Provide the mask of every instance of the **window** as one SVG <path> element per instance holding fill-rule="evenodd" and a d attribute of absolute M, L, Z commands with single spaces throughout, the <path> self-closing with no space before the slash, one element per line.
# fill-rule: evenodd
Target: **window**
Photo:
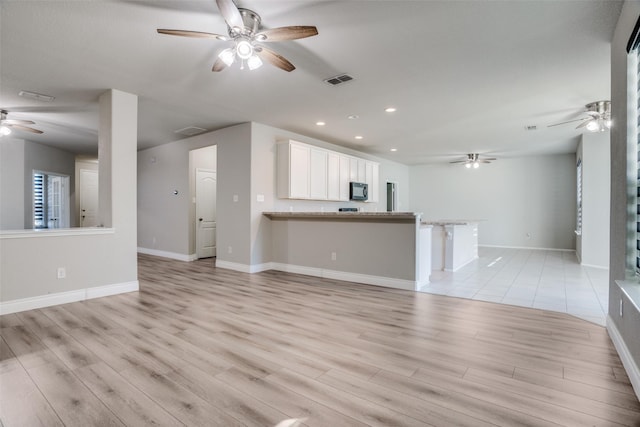
<path fill-rule="evenodd" d="M 33 229 L 62 228 L 69 228 L 69 176 L 61 175 L 38 171 L 33 171 Z"/>
<path fill-rule="evenodd" d="M 582 229 L 582 162 L 580 158 L 577 163 L 576 172 L 576 184 L 577 182 L 576 193 L 576 231 L 577 235 L 581 235 Z"/>
<path fill-rule="evenodd" d="M 636 175 L 636 246 L 635 268 L 636 274 L 640 274 L 640 128 L 638 125 L 640 122 L 640 49 L 636 46 L 634 53 L 635 61 L 635 70 L 636 90 L 632 91 L 635 95 L 635 117 L 635 149 L 637 154 Z"/>
<path fill-rule="evenodd" d="M 630 273 L 635 273 L 636 276 L 640 275 L 640 143 L 640 62 L 640 18 L 637 22 L 627 47 L 628 57 L 628 82 L 627 147 L 627 155 L 631 161 L 627 163 L 627 174 L 628 218 L 627 227 L 628 232 L 627 247 L 627 266 Z"/>

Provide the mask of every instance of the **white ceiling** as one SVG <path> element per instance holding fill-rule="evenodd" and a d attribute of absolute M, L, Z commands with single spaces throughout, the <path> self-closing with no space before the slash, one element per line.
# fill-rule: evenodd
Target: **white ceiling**
<path fill-rule="evenodd" d="M 252 120 L 409 164 L 451 160 L 472 152 L 508 157 L 526 155 L 574 152 L 580 131 L 572 124 L 548 128 L 549 124 L 580 117 L 586 103 L 610 98 L 610 42 L 622 2 L 606 0 L 570 1 L 420 1 L 236 0 L 237 5 L 260 13 L 264 28 L 292 25 L 316 25 L 320 35 L 295 41 L 274 43 L 269 46 L 290 60 L 297 68 L 291 74 L 267 64 L 255 71 L 239 70 L 236 65 L 217 74 L 210 71 L 216 56 L 229 42 L 157 35 L 156 28 L 173 28 L 226 34 L 226 26 L 213 0 L 191 1 L 14 1 L 0 0 L 0 107 L 10 110 L 9 117 L 34 120 L 44 135 L 15 134 L 37 142 L 54 144 L 79 152 L 95 151 L 97 136 L 97 96 L 107 89 L 114 88 L 139 95 L 139 150 L 183 138 L 174 131 L 191 125 L 212 130 Z M 17 96 L 20 89 L 56 96 L 50 104 Z M 322 80 L 342 73 L 348 73 L 356 80 L 332 88 Z M 384 108 L 393 105 L 399 110 L 391 115 Z M 525 131 L 526 125 L 536 125 L 539 130 Z M 328 124 L 322 128 L 315 125 L 320 119 Z M 360 116 L 354 121 L 346 117 L 352 114 Z M 353 138 L 358 134 L 365 136 L 360 142 Z"/>

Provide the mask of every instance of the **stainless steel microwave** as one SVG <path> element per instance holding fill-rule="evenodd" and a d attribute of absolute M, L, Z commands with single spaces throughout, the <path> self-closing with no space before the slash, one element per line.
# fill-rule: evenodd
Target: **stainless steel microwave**
<path fill-rule="evenodd" d="M 364 183 L 356 182 L 350 182 L 350 200 L 357 201 L 368 201 L 368 184 Z"/>

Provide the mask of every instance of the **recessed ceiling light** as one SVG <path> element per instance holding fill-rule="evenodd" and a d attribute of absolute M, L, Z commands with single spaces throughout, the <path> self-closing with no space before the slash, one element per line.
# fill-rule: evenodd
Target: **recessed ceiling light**
<path fill-rule="evenodd" d="M 355 136 L 355 139 L 360 140 L 364 139 L 363 138 L 363 136 L 359 135 Z"/>
<path fill-rule="evenodd" d="M 357 119 L 360 117 L 357 115 L 350 115 L 346 117 L 351 120 Z"/>
<path fill-rule="evenodd" d="M 390 151 L 393 152 L 397 152 L 398 151 L 397 148 L 391 148 Z"/>
<path fill-rule="evenodd" d="M 387 107 L 385 110 L 385 112 L 390 113 L 397 111 L 398 110 L 394 107 Z"/>
<path fill-rule="evenodd" d="M 319 121 L 317 122 L 316 123 L 317 126 L 322 126 L 326 125 L 326 123 L 322 121 Z"/>

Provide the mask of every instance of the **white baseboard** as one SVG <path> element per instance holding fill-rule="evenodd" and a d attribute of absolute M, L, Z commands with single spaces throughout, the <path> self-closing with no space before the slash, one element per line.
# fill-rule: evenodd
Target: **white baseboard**
<path fill-rule="evenodd" d="M 252 266 L 244 264 L 227 261 L 216 259 L 215 264 L 216 268 L 228 269 L 240 272 L 248 273 L 252 273 Z M 263 271 L 265 270 L 260 270 Z"/>
<path fill-rule="evenodd" d="M 640 399 L 640 370 L 637 364 L 634 360 L 626 345 L 615 324 L 609 315 L 607 318 L 607 330 L 612 341 L 618 353 L 635 392 L 636 396 Z"/>
<path fill-rule="evenodd" d="M 188 262 L 194 261 L 198 258 L 196 254 L 192 254 L 188 255 L 171 252 L 152 249 L 140 247 L 138 247 L 136 252 L 149 255 L 156 256 Z"/>
<path fill-rule="evenodd" d="M 403 279 L 392 278 L 340 271 L 311 267 L 293 265 L 289 264 L 275 263 L 271 263 L 271 269 L 281 271 L 318 277 L 329 279 L 346 281 L 393 288 L 414 291 L 427 284 L 429 282 L 421 283 L 415 281 Z"/>
<path fill-rule="evenodd" d="M 8 314 L 46 307 L 97 298 L 124 293 L 137 291 L 140 289 L 138 280 L 129 282 L 103 286 L 76 290 L 14 300 L 2 302 L 0 302 L 0 315 Z"/>
<path fill-rule="evenodd" d="M 575 252 L 575 249 L 564 249 L 554 248 L 532 247 L 513 246 L 495 245 L 479 244 L 478 247 L 497 248 L 513 249 L 536 250 L 556 251 L 565 252 Z"/>
<path fill-rule="evenodd" d="M 455 269 L 448 269 L 444 268 L 443 270 L 449 272 L 455 272 L 459 270 L 469 264 L 479 259 L 479 257 L 477 256 L 475 257 L 470 259 L 466 262 Z"/>
<path fill-rule="evenodd" d="M 596 265 L 590 264 L 586 264 L 579 261 L 580 265 L 584 267 L 587 267 L 599 269 L 603 269 L 607 270 L 610 268 L 607 266 Z"/>

